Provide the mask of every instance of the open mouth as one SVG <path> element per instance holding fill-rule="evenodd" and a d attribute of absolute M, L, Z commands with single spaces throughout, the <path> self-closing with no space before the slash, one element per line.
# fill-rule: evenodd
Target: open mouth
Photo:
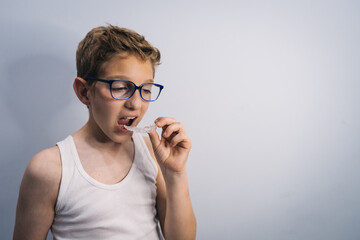
<path fill-rule="evenodd" d="M 130 126 L 132 125 L 134 121 L 137 117 L 123 117 L 119 119 L 118 122 L 119 125 L 123 125 Z"/>

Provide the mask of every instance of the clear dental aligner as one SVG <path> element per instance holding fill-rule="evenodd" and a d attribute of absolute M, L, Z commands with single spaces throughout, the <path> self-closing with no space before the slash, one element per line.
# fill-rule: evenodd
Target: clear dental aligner
<path fill-rule="evenodd" d="M 150 133 L 155 131 L 157 127 L 155 124 L 152 124 L 152 125 L 144 127 L 143 128 L 139 127 L 128 126 L 124 125 L 124 128 L 128 130 L 132 131 L 136 133 Z"/>

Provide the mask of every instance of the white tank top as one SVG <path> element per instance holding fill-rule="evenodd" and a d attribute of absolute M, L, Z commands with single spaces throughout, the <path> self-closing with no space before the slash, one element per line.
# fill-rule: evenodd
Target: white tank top
<path fill-rule="evenodd" d="M 91 177 L 86 172 L 81 164 L 73 138 L 69 136 L 64 140 L 57 144 L 60 150 L 62 165 L 62 177 L 57 201 L 55 209 L 55 215 L 51 230 L 55 240 L 78 239 L 124 240 L 139 239 L 163 239 L 156 215 L 156 180 L 158 169 L 150 154 L 142 136 L 134 132 L 133 137 L 135 152 L 134 160 L 130 170 L 127 175 L 121 182 L 111 185 L 101 183 Z"/>

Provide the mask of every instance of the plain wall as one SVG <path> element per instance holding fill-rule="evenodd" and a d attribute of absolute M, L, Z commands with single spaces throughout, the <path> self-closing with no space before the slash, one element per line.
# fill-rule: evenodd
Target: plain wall
<path fill-rule="evenodd" d="M 313 1 L 145 1 L 86 0 L 70 1 L 19 1 L 1 0 L 0 7 L 0 198 L 1 203 L 0 226 L 0 239 L 10 239 L 13 231 L 18 192 L 24 170 L 31 157 L 42 149 L 50 147 L 81 127 L 87 120 L 87 109 L 77 99 L 72 89 L 72 81 L 76 77 L 75 54 L 78 43 L 91 28 L 108 23 L 133 29 L 142 34 L 162 52 L 162 64 L 157 70 L 156 81 L 166 86 L 158 102 L 152 103 L 143 124 L 151 123 L 157 116 L 173 116 L 184 124 L 193 142 L 193 148 L 188 161 L 189 180 L 192 200 L 198 223 L 197 239 L 295 240 L 314 239 L 331 239 L 360 240 L 360 123 L 360 2 L 347 0 Z"/>

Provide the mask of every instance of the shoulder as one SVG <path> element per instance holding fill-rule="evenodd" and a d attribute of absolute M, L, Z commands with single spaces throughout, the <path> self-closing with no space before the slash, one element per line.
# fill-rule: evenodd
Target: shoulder
<path fill-rule="evenodd" d="M 155 157 L 152 145 L 149 137 L 147 136 L 143 136 L 143 138 L 147 146 L 147 149 L 148 147 L 150 153 L 154 160 L 155 160 Z"/>
<path fill-rule="evenodd" d="M 150 138 L 147 136 L 143 136 L 143 138 L 146 144 L 152 158 L 156 165 L 157 169 L 157 181 L 161 180 L 158 178 L 162 178 L 162 176 L 161 172 L 160 167 L 156 159 L 152 145 Z"/>
<path fill-rule="evenodd" d="M 160 189 L 161 191 L 162 186 L 164 182 L 164 181 L 161 169 L 156 159 L 152 145 L 150 138 L 146 136 L 143 136 L 143 138 L 151 155 L 153 160 L 155 163 L 158 170 L 157 173 L 157 179 L 158 190 Z"/>
<path fill-rule="evenodd" d="M 60 174 L 61 176 L 61 161 L 60 152 L 57 146 L 55 146 L 50 148 L 43 150 L 35 155 L 30 161 L 27 167 L 26 171 L 30 173 L 36 177 L 53 178 L 58 175 Z"/>
<path fill-rule="evenodd" d="M 54 212 L 61 176 L 61 168 L 60 153 L 56 146 L 42 151 L 35 155 L 30 161 L 25 171 L 23 179 L 21 184 L 20 189 L 16 213 L 16 218 L 14 232 L 14 239 L 45 239 L 54 217 Z"/>
<path fill-rule="evenodd" d="M 142 136 L 142 138 L 143 138 L 148 150 L 149 150 L 151 156 L 153 161 L 154 161 L 158 169 L 158 171 L 160 170 L 159 167 L 158 163 L 157 163 L 155 155 L 153 149 L 151 141 L 149 137 L 147 136 Z"/>
<path fill-rule="evenodd" d="M 165 217 L 166 213 L 166 187 L 162 172 L 158 163 L 155 156 L 151 142 L 150 138 L 146 136 L 147 137 L 143 136 L 144 140 L 155 163 L 156 163 L 158 170 L 158 174 L 156 179 L 157 193 L 156 202 L 156 206 L 158 214 L 158 217 L 160 221 L 160 225 L 162 230 L 164 230 Z"/>
<path fill-rule="evenodd" d="M 57 146 L 56 146 L 43 150 L 32 157 L 25 171 L 23 182 L 28 185 L 41 187 L 44 191 L 48 193 L 52 193 L 56 192 L 57 195 L 57 190 L 59 186 L 61 178 L 61 161 L 60 152 Z"/>

